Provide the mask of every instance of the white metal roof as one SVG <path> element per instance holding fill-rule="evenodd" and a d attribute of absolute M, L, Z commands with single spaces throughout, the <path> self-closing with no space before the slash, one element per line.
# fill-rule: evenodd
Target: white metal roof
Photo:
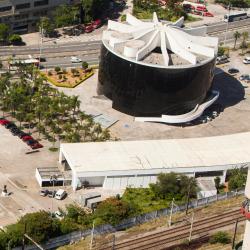
<path fill-rule="evenodd" d="M 102 171 L 142 169 L 146 170 L 160 168 L 165 168 L 211 166 L 231 164 L 236 164 L 250 162 L 250 132 L 237 134 L 213 137 L 208 137 L 185 139 L 153 140 L 139 141 L 126 141 L 104 142 L 76 143 L 71 143 L 61 144 L 60 150 L 66 158 L 71 168 L 77 172 L 98 171 Z"/>

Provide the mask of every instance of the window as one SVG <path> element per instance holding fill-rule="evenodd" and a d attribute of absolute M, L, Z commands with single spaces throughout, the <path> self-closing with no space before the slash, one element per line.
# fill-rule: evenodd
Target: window
<path fill-rule="evenodd" d="M 12 8 L 12 6 L 6 6 L 4 7 L 0 7 L 0 12 L 10 11 Z"/>
<path fill-rule="evenodd" d="M 25 4 L 20 4 L 16 5 L 16 10 L 28 8 L 30 8 L 30 3 L 23 3 Z"/>
<path fill-rule="evenodd" d="M 46 5 L 48 5 L 49 1 L 50 0 L 43 0 L 39 1 L 35 1 L 34 3 L 34 7 Z"/>
<path fill-rule="evenodd" d="M 38 11 L 33 13 L 34 18 L 35 17 L 46 16 L 47 14 L 47 10 L 42 10 L 44 11 Z"/>
<path fill-rule="evenodd" d="M 18 20 L 25 19 L 29 18 L 29 14 L 23 14 L 15 16 L 15 20 Z"/>

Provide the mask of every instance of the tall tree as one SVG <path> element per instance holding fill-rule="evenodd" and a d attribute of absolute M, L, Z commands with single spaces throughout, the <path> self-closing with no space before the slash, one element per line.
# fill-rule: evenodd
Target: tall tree
<path fill-rule="evenodd" d="M 3 23 L 0 23 L 0 41 L 5 42 L 8 40 L 9 32 L 9 26 Z"/>
<path fill-rule="evenodd" d="M 235 49 L 237 41 L 241 36 L 241 33 L 237 31 L 236 32 L 235 31 L 233 35 L 235 40 L 234 41 L 234 49 Z"/>

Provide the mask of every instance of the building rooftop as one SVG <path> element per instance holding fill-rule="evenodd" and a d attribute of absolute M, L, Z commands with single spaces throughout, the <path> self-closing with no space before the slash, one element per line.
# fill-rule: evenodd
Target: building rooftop
<path fill-rule="evenodd" d="M 60 150 L 65 156 L 72 169 L 78 172 L 105 171 L 138 169 L 136 170 L 145 170 L 161 168 L 169 169 L 174 168 L 200 167 L 207 166 L 213 166 L 235 164 L 250 162 L 250 132 L 242 133 L 223 136 L 184 139 L 154 140 L 130 141 L 99 142 L 79 143 L 62 143 Z"/>

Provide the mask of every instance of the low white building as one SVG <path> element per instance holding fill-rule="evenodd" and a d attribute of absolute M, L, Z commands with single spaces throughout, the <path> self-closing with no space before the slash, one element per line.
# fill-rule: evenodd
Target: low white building
<path fill-rule="evenodd" d="M 220 176 L 222 184 L 225 180 L 226 170 L 236 167 L 245 166 L 250 162 L 250 133 L 241 133 L 231 135 L 202 138 L 181 139 L 159 140 L 133 141 L 99 142 L 81 143 L 69 143 L 61 144 L 59 158 L 59 162 L 65 165 L 65 169 L 71 171 L 72 177 L 72 186 L 75 191 L 81 184 L 87 181 L 90 185 L 97 186 L 101 186 L 107 189 L 120 189 L 128 186 L 135 187 L 147 187 L 149 183 L 154 183 L 157 179 L 157 175 L 162 172 L 165 173 L 171 172 L 184 173 L 191 176 L 201 177 L 208 176 Z"/>

